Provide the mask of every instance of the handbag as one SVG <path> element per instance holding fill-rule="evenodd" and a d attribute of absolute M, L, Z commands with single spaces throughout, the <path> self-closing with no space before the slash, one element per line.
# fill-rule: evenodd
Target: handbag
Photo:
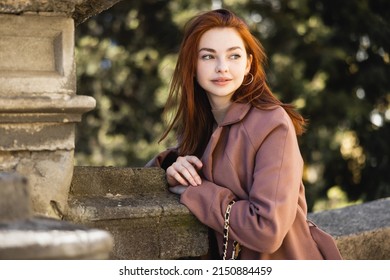
<path fill-rule="evenodd" d="M 321 229 L 314 223 L 312 221 L 308 220 L 309 227 L 311 235 L 324 259 L 327 260 L 342 260 L 342 257 L 340 253 L 336 243 L 333 237 L 332 236 Z"/>

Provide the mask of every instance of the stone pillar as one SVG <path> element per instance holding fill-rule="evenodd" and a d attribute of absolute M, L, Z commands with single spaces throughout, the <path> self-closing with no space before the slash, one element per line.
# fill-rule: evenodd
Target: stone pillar
<path fill-rule="evenodd" d="M 74 22 L 80 23 L 89 17 L 114 4 L 120 0 L 2 0 L 0 4 L 0 241 L 0 259 L 107 259 L 113 246 L 112 236 L 104 230 L 91 229 L 60 220 L 68 205 L 68 195 L 73 172 L 73 165 L 75 134 L 75 124 L 81 120 L 82 114 L 94 108 L 96 103 L 92 97 L 76 95 L 76 80 L 74 52 Z"/>
<path fill-rule="evenodd" d="M 42 14 L 28 14 L 16 15 L 0 14 L 0 170 L 13 170 L 27 177 L 32 187 L 31 194 L 33 211 L 44 216 L 61 217 L 61 212 L 65 212 L 73 169 L 73 159 L 75 135 L 75 123 L 80 121 L 82 114 L 94 108 L 96 102 L 92 97 L 76 95 L 76 78 L 74 58 L 74 26 L 73 19 L 62 15 Z"/>
<path fill-rule="evenodd" d="M 0 5 L 0 171 L 16 171 L 27 178 L 31 187 L 32 208 L 35 214 L 60 218 L 66 210 L 69 188 L 72 176 L 73 168 L 75 133 L 75 124 L 81 120 L 82 114 L 95 107 L 95 100 L 88 96 L 76 95 L 76 79 L 74 49 L 74 25 L 83 22 L 89 17 L 109 8 L 120 0 L 1 0 Z"/>
<path fill-rule="evenodd" d="M 76 95 L 76 73 L 74 51 L 74 25 L 114 5 L 118 0 L 5 0 L 0 2 L 0 171 L 15 171 L 28 178 L 31 188 L 32 208 L 35 214 L 60 218 L 66 210 L 69 188 L 73 171 L 75 132 L 75 124 L 81 120 L 82 114 L 95 107 L 95 100 L 88 96 Z"/>

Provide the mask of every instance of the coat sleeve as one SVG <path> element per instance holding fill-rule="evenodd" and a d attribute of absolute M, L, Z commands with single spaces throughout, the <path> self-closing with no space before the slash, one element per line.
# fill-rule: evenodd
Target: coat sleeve
<path fill-rule="evenodd" d="M 178 154 L 177 148 L 170 148 L 160 153 L 150 160 L 145 166 L 146 167 L 160 167 L 164 169 L 165 170 L 177 160 Z"/>
<path fill-rule="evenodd" d="M 281 245 L 284 238 L 291 227 L 296 217 L 299 194 L 302 177 L 303 162 L 300 153 L 294 128 L 288 117 L 282 117 L 269 131 L 257 148 L 255 159 L 255 167 L 253 171 L 253 182 L 247 200 L 238 200 L 231 209 L 229 238 L 236 240 L 242 245 L 254 251 L 265 253 L 274 253 Z M 223 232 L 224 216 L 227 205 L 232 199 L 236 199 L 235 195 L 226 187 L 217 185 L 211 182 L 206 181 L 197 187 L 190 187 L 182 194 L 181 201 L 197 216 L 200 221 L 221 233 Z M 250 139 L 255 143 L 255 139 Z"/>

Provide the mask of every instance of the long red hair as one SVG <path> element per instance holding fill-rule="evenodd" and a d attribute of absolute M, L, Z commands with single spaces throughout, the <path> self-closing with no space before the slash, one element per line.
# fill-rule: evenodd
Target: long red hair
<path fill-rule="evenodd" d="M 282 106 L 291 118 L 298 136 L 304 132 L 305 120 L 290 104 L 285 104 L 276 98 L 267 85 L 264 67 L 266 56 L 262 45 L 251 33 L 245 22 L 233 13 L 225 9 L 219 9 L 200 14 L 188 22 L 185 27 L 184 37 L 181 44 L 175 70 L 173 75 L 165 112 L 175 107 L 176 111 L 160 141 L 164 139 L 172 129 L 176 126 L 179 142 L 179 154 L 201 156 L 212 133 L 213 117 L 210 104 L 204 90 L 200 87 L 195 78 L 197 63 L 199 42 L 203 34 L 210 29 L 224 27 L 235 28 L 240 35 L 245 45 L 247 54 L 253 56 L 250 72 L 253 76 L 253 81 L 247 86 L 248 81 L 244 80 L 243 85 L 237 89 L 232 98 L 232 102 L 250 103 L 254 106 L 264 109 L 276 104 Z M 246 79 L 250 79 L 250 75 L 246 75 Z"/>

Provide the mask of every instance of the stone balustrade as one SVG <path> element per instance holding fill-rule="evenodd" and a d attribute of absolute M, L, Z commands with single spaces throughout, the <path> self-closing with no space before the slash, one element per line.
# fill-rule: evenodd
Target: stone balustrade
<path fill-rule="evenodd" d="M 343 208 L 319 212 L 309 214 L 309 218 L 337 239 L 337 245 L 344 259 L 357 260 L 377 260 L 379 259 L 386 260 L 390 259 L 390 198 L 386 198 L 358 205 L 350 206 Z"/>
<path fill-rule="evenodd" d="M 111 259 L 177 259 L 185 257 L 198 257 L 206 254 L 208 247 L 207 228 L 198 222 L 196 218 L 189 212 L 187 208 L 179 203 L 178 196 L 168 192 L 164 172 L 158 168 L 128 168 L 106 167 L 75 167 L 69 198 L 69 208 L 65 220 L 95 228 L 106 229 L 113 235 L 115 242 Z"/>
<path fill-rule="evenodd" d="M 113 234 L 115 242 L 112 259 L 175 259 L 193 257 L 200 257 L 206 254 L 208 249 L 207 229 L 188 211 L 186 207 L 180 204 L 177 196 L 168 192 L 163 170 L 156 168 L 76 167 L 74 173 L 69 200 L 70 207 L 65 219 L 78 223 L 107 230 Z M 309 218 L 336 238 L 337 244 L 344 259 L 390 259 L 390 198 L 353 206 L 338 209 L 309 214 Z"/>

